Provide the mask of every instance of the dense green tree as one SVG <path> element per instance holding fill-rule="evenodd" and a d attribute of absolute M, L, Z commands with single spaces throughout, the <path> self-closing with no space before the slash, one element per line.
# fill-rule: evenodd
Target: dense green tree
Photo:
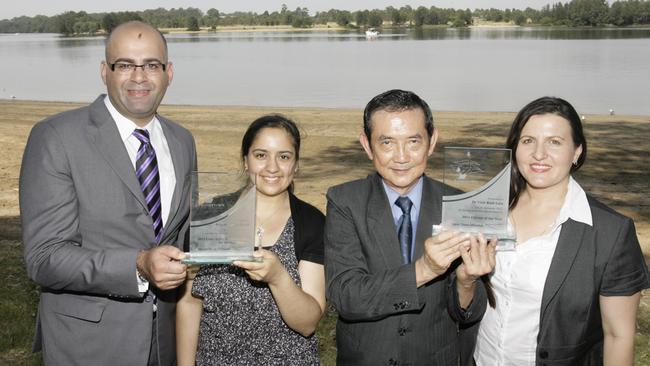
<path fill-rule="evenodd" d="M 570 24 L 574 26 L 595 26 L 605 24 L 608 17 L 608 4 L 606 0 L 573 0 L 569 3 L 569 7 L 568 11 Z"/>
<path fill-rule="evenodd" d="M 429 9 L 429 13 L 425 22 L 425 24 L 433 25 L 437 25 L 446 24 L 449 20 L 448 16 L 444 10 L 436 7 L 430 7 Z"/>
<path fill-rule="evenodd" d="M 200 30 L 199 23 L 197 18 L 193 16 L 191 16 L 187 18 L 187 30 L 190 31 L 198 31 Z"/>
<path fill-rule="evenodd" d="M 292 27 L 297 28 L 307 28 L 313 26 L 312 21 L 309 16 L 308 9 L 306 8 L 297 7 L 293 14 L 291 18 L 291 23 Z"/>
<path fill-rule="evenodd" d="M 339 11 L 337 10 L 335 14 L 335 20 L 338 25 L 343 26 L 348 26 L 352 20 L 352 16 L 350 12 L 348 11 Z"/>
<path fill-rule="evenodd" d="M 383 19 L 381 11 L 375 9 L 369 12 L 368 21 L 368 25 L 372 27 L 378 27 L 382 26 L 383 22 Z"/>
<path fill-rule="evenodd" d="M 58 17 L 55 16 L 51 17 L 47 17 L 42 15 L 38 15 L 34 17 L 21 16 L 10 19 L 0 20 L 0 33 L 59 33 L 59 28 Z"/>
<path fill-rule="evenodd" d="M 102 21 L 102 28 L 108 33 L 109 33 L 118 25 L 118 21 L 113 13 L 108 13 L 103 16 Z"/>
<path fill-rule="evenodd" d="M 422 6 L 420 6 L 415 10 L 414 15 L 414 23 L 416 27 L 420 27 L 424 25 L 427 20 L 428 11 L 426 7 Z"/>
<path fill-rule="evenodd" d="M 74 32 L 76 34 L 93 34 L 97 32 L 99 30 L 100 26 L 98 22 L 90 20 L 85 20 L 87 21 L 79 21 L 75 22 L 73 26 Z"/>
<path fill-rule="evenodd" d="M 513 18 L 515 24 L 520 26 L 526 24 L 527 19 L 523 12 L 519 11 L 514 11 Z"/>
<path fill-rule="evenodd" d="M 68 11 L 58 16 L 58 32 L 65 35 L 69 35 L 74 34 L 74 25 L 77 21 L 78 15 L 75 11 Z"/>
<path fill-rule="evenodd" d="M 105 32 L 109 33 L 116 27 L 120 24 L 130 21 L 139 20 L 143 20 L 137 12 L 116 12 L 114 13 L 108 13 L 104 15 L 101 19 L 101 25 Z"/>
<path fill-rule="evenodd" d="M 605 24 L 620 26 L 650 24 L 650 0 L 640 0 L 614 1 L 610 6 L 607 0 L 571 0 L 565 3 L 558 2 L 547 5 L 538 10 L 529 8 L 523 10 L 513 9 L 477 9 L 473 11 L 447 8 L 425 7 L 414 9 L 409 6 L 404 6 L 398 9 L 392 6 L 383 9 L 349 11 L 333 9 L 310 16 L 307 8 L 298 7 L 295 11 L 290 11 L 284 3 L 280 10 L 259 14 L 251 12 L 234 12 L 226 15 L 213 8 L 204 15 L 200 9 L 194 8 L 151 9 L 138 12 L 117 12 L 90 14 L 83 12 L 70 11 L 51 17 L 40 15 L 32 17 L 24 16 L 0 20 L 0 33 L 56 32 L 68 35 L 81 33 L 85 34 L 97 32 L 99 27 L 109 32 L 121 23 L 132 20 L 142 20 L 159 28 L 186 28 L 197 29 L 204 25 L 213 29 L 220 25 L 243 25 L 247 26 L 264 25 L 270 26 L 281 25 L 290 25 L 296 27 L 310 27 L 314 24 L 322 24 L 334 22 L 342 26 L 350 26 L 353 21 L 360 27 L 381 27 L 384 21 L 397 25 L 409 24 L 419 27 L 425 25 L 451 25 L 460 27 L 471 25 L 474 17 L 488 21 L 511 22 L 522 25 L 529 22 L 542 25 L 597 26 Z"/>
<path fill-rule="evenodd" d="M 650 23 L 650 1 L 629 0 L 627 1 L 617 1 L 612 4 L 609 13 L 609 23 L 619 26 L 626 26 L 636 24 L 646 24 Z"/>
<path fill-rule="evenodd" d="M 404 20 L 404 22 L 408 22 L 410 27 L 411 26 L 412 26 L 414 22 L 414 16 L 415 10 L 409 5 L 405 5 L 399 9 L 401 16 Z"/>
<path fill-rule="evenodd" d="M 385 11 L 389 15 L 392 25 L 397 26 L 401 25 L 406 19 L 404 17 L 401 12 L 397 9 L 391 6 L 388 6 Z"/>
<path fill-rule="evenodd" d="M 206 13 L 203 18 L 203 24 L 208 27 L 209 27 L 214 30 L 219 25 L 220 15 L 219 11 L 214 8 L 210 8 Z M 264 13 L 268 14 L 268 11 Z"/>
<path fill-rule="evenodd" d="M 455 27 L 463 27 L 471 25 L 473 21 L 472 19 L 472 15 L 471 10 L 468 9 L 464 10 L 458 10 L 453 18 L 452 22 L 452 26 Z"/>
<path fill-rule="evenodd" d="M 367 26 L 369 23 L 369 12 L 368 10 L 364 10 L 362 11 L 357 11 L 355 15 L 355 18 L 357 26 Z"/>

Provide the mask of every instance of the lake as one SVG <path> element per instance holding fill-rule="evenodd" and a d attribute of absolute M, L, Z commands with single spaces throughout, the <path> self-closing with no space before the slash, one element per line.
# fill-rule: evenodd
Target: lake
<path fill-rule="evenodd" d="M 612 109 L 618 114 L 650 115 L 650 28 L 611 29 L 513 28 L 496 28 L 400 30 L 382 32 L 376 39 L 368 40 L 362 32 L 346 31 L 230 32 L 167 35 L 170 55 L 176 74 L 163 102 L 170 104 L 352 108 L 361 108 L 375 95 L 392 87 L 413 90 L 425 99 L 434 110 L 478 111 L 516 111 L 529 101 L 543 95 L 560 96 L 572 102 L 580 113 L 606 114 Z M 67 38 L 53 34 L 2 34 L 0 38 L 0 98 L 63 101 L 90 101 L 105 90 L 99 75 L 99 64 L 104 55 L 104 37 Z"/>

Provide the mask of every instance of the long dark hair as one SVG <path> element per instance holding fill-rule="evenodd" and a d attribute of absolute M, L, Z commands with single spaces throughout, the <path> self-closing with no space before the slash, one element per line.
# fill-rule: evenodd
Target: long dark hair
<path fill-rule="evenodd" d="M 279 114 L 269 114 L 258 118 L 251 123 L 243 136 L 241 146 L 241 160 L 243 164 L 253 142 L 263 128 L 280 128 L 287 132 L 291 139 L 291 142 L 294 148 L 296 163 L 298 162 L 299 158 L 301 139 L 300 132 L 295 122 L 283 115 Z M 293 192 L 294 184 L 293 181 L 288 188 L 289 192 Z"/>
<path fill-rule="evenodd" d="M 519 111 L 512 124 L 506 142 L 506 147 L 512 150 L 512 163 L 511 178 L 510 201 L 510 207 L 514 208 L 520 195 L 526 187 L 526 183 L 517 166 L 516 153 L 519 141 L 523 128 L 532 116 L 546 114 L 555 114 L 565 119 L 569 122 L 572 133 L 572 139 L 575 146 L 582 146 L 582 151 L 576 163 L 571 168 L 571 173 L 575 172 L 582 166 L 586 159 L 587 151 L 587 143 L 584 134 L 580 117 L 572 105 L 565 100 L 560 98 L 547 96 L 539 98 L 529 103 Z"/>

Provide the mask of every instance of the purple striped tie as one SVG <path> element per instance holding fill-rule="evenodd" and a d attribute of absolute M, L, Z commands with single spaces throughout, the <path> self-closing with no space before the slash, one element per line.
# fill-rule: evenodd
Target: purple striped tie
<path fill-rule="evenodd" d="M 158 165 L 155 152 L 150 142 L 149 134 L 147 130 L 139 129 L 135 129 L 133 134 L 141 143 L 136 156 L 136 175 L 139 181 L 148 209 L 153 221 L 153 227 L 156 238 L 156 242 L 160 244 L 163 226 L 162 222 L 160 190 Z"/>

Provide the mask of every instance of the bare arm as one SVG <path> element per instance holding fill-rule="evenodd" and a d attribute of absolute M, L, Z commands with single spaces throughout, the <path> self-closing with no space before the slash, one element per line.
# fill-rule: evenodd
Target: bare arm
<path fill-rule="evenodd" d="M 264 258 L 263 262 L 235 262 L 234 264 L 244 269 L 252 279 L 268 283 L 270 289 L 283 319 L 290 328 L 306 337 L 313 334 L 325 309 L 325 295 L 324 270 L 323 265 L 305 261 L 300 261 L 298 268 L 302 285 L 302 289 L 294 282 L 275 254 L 269 251 L 261 249 L 260 253 Z"/>
<path fill-rule="evenodd" d="M 634 342 L 637 310 L 640 302 L 640 291 L 630 296 L 601 296 L 599 297 L 604 337 L 604 365 L 632 365 L 634 360 Z"/>
<path fill-rule="evenodd" d="M 269 284 L 269 286 L 283 318 L 289 327 L 295 330 L 304 336 L 313 335 L 325 309 L 325 295 L 324 270 L 323 265 L 304 261 L 300 261 L 298 268 L 302 284 L 302 289 L 295 284 L 287 274 L 286 280 L 276 284 Z"/>
<path fill-rule="evenodd" d="M 198 342 L 200 320 L 202 313 L 202 299 L 192 295 L 191 292 L 193 281 L 193 275 L 191 275 L 192 279 L 188 279 L 180 289 L 181 293 L 176 309 L 176 342 L 177 364 L 180 366 L 194 366 Z"/>

